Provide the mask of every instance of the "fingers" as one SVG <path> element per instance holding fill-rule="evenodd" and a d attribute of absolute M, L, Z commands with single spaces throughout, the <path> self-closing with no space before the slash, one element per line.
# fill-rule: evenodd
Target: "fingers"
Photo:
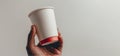
<path fill-rule="evenodd" d="M 59 50 L 53 47 L 49 46 L 45 46 L 48 51 L 53 54 L 59 54 L 61 52 Z"/>
<path fill-rule="evenodd" d="M 63 41 L 60 31 L 58 29 L 58 38 L 60 43 L 60 47 L 64 46 L 63 45 Z"/>
<path fill-rule="evenodd" d="M 58 37 L 61 42 L 62 44 L 63 42 L 62 37 L 60 32 L 58 28 L 57 27 L 58 33 Z"/>
<path fill-rule="evenodd" d="M 35 25 L 32 25 L 31 28 L 31 30 L 28 36 L 27 47 L 33 48 L 34 46 L 35 48 L 35 39 L 34 38 L 36 34 L 36 29 Z"/>

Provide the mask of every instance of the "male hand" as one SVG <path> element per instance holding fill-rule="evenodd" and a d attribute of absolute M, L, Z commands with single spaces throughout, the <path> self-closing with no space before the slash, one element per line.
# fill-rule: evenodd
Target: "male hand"
<path fill-rule="evenodd" d="M 35 38 L 34 38 L 36 34 L 36 27 L 37 26 L 33 25 L 31 26 L 31 30 L 28 36 L 27 46 L 26 47 L 28 55 L 29 56 L 61 56 L 62 53 L 63 41 L 61 37 L 61 35 L 59 31 L 58 33 L 58 37 L 59 41 L 49 45 L 41 46 L 39 42 L 38 45 L 35 45 Z"/>

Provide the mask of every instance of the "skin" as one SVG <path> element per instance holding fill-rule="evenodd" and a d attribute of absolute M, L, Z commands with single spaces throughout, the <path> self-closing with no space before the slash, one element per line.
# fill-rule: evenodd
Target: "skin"
<path fill-rule="evenodd" d="M 58 33 L 58 37 L 59 41 L 49 45 L 43 46 L 39 45 L 41 44 L 39 42 L 38 45 L 35 45 L 35 39 L 36 31 L 36 27 L 37 26 L 33 25 L 31 26 L 31 30 L 28 36 L 28 39 L 26 48 L 28 55 L 29 56 L 61 56 L 62 53 L 63 41 L 61 37 L 61 35 L 59 31 Z"/>

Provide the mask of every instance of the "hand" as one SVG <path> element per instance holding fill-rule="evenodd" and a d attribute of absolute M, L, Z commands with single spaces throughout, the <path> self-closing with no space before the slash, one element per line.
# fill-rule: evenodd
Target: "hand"
<path fill-rule="evenodd" d="M 62 52 L 63 41 L 61 37 L 60 32 L 58 32 L 58 37 L 59 41 L 49 45 L 43 46 L 39 45 L 41 44 L 39 42 L 38 45 L 35 45 L 35 39 L 34 38 L 36 34 L 36 27 L 37 26 L 33 25 L 31 26 L 31 30 L 28 36 L 28 40 L 26 48 L 27 50 L 28 56 L 61 56 Z"/>

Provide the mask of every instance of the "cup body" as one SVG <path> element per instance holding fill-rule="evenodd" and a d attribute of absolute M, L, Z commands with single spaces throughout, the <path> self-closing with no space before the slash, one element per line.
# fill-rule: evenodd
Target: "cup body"
<path fill-rule="evenodd" d="M 40 43 L 42 46 L 50 44 L 55 42 L 58 41 L 58 34 L 56 22 L 55 18 L 54 9 L 55 8 L 40 8 L 42 9 L 38 9 L 33 11 L 29 14 L 30 21 L 31 19 L 32 24 L 36 25 L 38 38 L 40 42 Z"/>

